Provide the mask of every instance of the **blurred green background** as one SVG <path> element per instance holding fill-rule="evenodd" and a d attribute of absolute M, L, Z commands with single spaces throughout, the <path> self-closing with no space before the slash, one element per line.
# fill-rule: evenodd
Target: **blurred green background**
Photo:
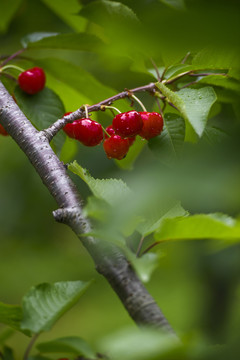
<path fill-rule="evenodd" d="M 75 110 L 84 103 L 93 103 L 121 90 L 146 84 L 154 79 L 150 73 L 146 72 L 143 64 L 150 56 L 161 66 L 170 65 L 181 60 L 189 50 L 197 52 L 210 45 L 213 51 L 220 51 L 230 58 L 233 48 L 239 55 L 237 38 L 239 19 L 238 3 L 233 1 L 186 1 L 188 13 L 181 8 L 182 1 L 176 1 L 177 10 L 165 5 L 163 1 L 146 0 L 121 2 L 132 8 L 144 26 L 139 27 L 138 21 L 129 23 L 128 19 L 114 22 L 114 16 L 89 11 L 87 17 L 82 6 L 92 1 L 55 1 L 40 0 L 8 1 L 0 0 L 0 9 L 5 15 L 0 28 L 0 51 L 2 55 L 10 54 L 21 48 L 20 39 L 31 32 L 52 32 L 69 33 L 73 31 L 85 31 L 98 34 L 102 39 L 108 38 L 108 46 L 104 52 L 56 51 L 54 55 L 59 60 L 67 60 L 88 72 L 95 79 L 87 94 L 64 84 L 55 77 L 48 76 L 47 85 L 52 88 L 61 96 L 67 111 Z M 132 323 L 120 302 L 104 279 L 96 273 L 92 260 L 74 235 L 66 226 L 55 223 L 51 213 L 57 207 L 25 156 L 10 137 L 0 138 L 0 301 L 13 304 L 19 304 L 23 295 L 30 287 L 39 283 L 67 280 L 96 280 L 73 309 L 58 322 L 50 333 L 43 334 L 40 340 L 50 339 L 61 336 L 79 335 L 94 345 L 100 338 Z M 160 245 L 159 249 L 163 254 L 159 265 L 147 287 L 178 334 L 191 337 L 198 336 L 205 338 L 211 343 L 222 343 L 239 336 L 240 314 L 240 288 L 239 284 L 240 264 L 239 259 L 240 249 L 238 245 L 223 249 L 218 249 L 215 242 L 200 241 L 196 242 L 167 243 Z M 185 163 L 186 173 L 196 165 L 190 176 L 181 179 L 191 191 L 185 199 L 186 209 L 195 212 L 222 211 L 234 216 L 239 214 L 240 195 L 239 186 L 239 151 L 238 140 L 239 130 L 236 126 L 236 136 L 231 148 L 227 142 L 206 164 L 207 152 Z M 118 169 L 114 162 L 105 158 L 102 148 L 90 149 L 77 144 L 78 150 L 75 157 L 82 166 L 88 168 L 93 176 L 101 178 L 112 177 L 122 178 L 131 183 L 161 166 L 149 149 L 145 148 L 136 162 L 133 174 Z M 238 120 L 231 103 L 226 100 L 221 105 L 221 111 L 212 121 L 223 123 L 223 128 L 234 127 Z M 6 342 L 15 348 L 19 359 L 29 340 L 24 335 L 15 334 Z M 36 65 L 40 65 L 52 57 L 52 50 L 32 50 Z M 84 199 L 90 194 L 85 184 L 72 175 Z M 94 92 L 95 80 L 106 87 L 103 93 Z M 148 106 L 152 107 L 152 100 L 142 96 Z M 233 57 L 233 66 L 240 59 Z M 101 120 L 105 116 L 93 114 Z M 82 10 L 81 16 L 76 15 Z"/>

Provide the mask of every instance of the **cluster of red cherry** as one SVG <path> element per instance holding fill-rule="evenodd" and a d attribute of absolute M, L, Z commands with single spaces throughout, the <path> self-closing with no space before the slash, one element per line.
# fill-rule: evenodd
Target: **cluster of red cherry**
<path fill-rule="evenodd" d="M 136 135 L 140 135 L 144 139 L 148 140 L 160 134 L 163 128 L 163 118 L 159 113 L 142 111 L 142 113 L 132 110 L 127 112 L 121 113 L 115 116 L 111 125 L 104 129 L 101 124 L 88 118 L 89 117 L 79 119 L 67 124 L 63 129 L 68 136 L 77 140 L 86 146 L 95 146 L 99 144 L 103 141 L 103 146 L 108 158 L 114 158 L 120 160 L 125 157 L 130 147 L 135 141 Z M 19 87 L 28 94 L 32 95 L 37 93 L 44 88 L 46 80 L 45 74 L 42 68 L 34 67 L 19 74 L 18 81 Z M 7 131 L 0 124 L 0 134 L 5 136 L 8 135 Z M 64 114 L 66 116 L 72 112 Z"/>
<path fill-rule="evenodd" d="M 135 142 L 136 135 L 140 135 L 144 139 L 148 140 L 160 134 L 163 128 L 163 118 L 159 113 L 153 112 L 138 112 L 134 110 L 118 114 L 113 119 L 112 124 L 105 129 L 105 136 L 104 136 L 101 124 L 88 118 L 84 118 L 76 120 L 73 122 L 66 125 L 63 129 L 68 136 L 77 140 L 86 146 L 95 146 L 101 143 L 105 137 L 103 145 L 106 155 L 110 158 L 114 158 L 120 160 L 125 157 L 130 147 Z M 69 112 L 64 115 L 70 114 Z"/>

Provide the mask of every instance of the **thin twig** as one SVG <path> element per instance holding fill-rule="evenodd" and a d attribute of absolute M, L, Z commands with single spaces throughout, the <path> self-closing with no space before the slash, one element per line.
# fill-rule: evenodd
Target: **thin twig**
<path fill-rule="evenodd" d="M 199 81 L 193 81 L 189 83 L 188 83 L 178 89 L 180 90 L 190 86 L 193 85 L 197 84 Z"/>
<path fill-rule="evenodd" d="M 153 65 L 156 72 L 158 81 L 161 81 L 161 77 L 157 66 L 155 62 L 154 62 L 152 58 L 150 58 L 151 61 Z"/>
<path fill-rule="evenodd" d="M 190 74 L 189 72 L 189 76 L 195 76 L 193 77 L 204 76 L 216 75 L 219 76 L 228 76 L 227 74 L 223 73 L 198 73 L 196 74 L 191 72 Z"/>
<path fill-rule="evenodd" d="M 27 347 L 23 357 L 23 360 L 28 360 L 29 354 L 35 342 L 40 334 L 38 333 L 39 334 L 35 334 L 31 339 Z"/>
<path fill-rule="evenodd" d="M 164 241 L 156 241 L 156 242 L 152 244 L 147 248 L 143 251 L 142 255 L 146 254 L 146 253 L 152 249 L 154 247 L 158 245 Z"/>
<path fill-rule="evenodd" d="M 25 49 L 21 49 L 19 50 L 10 56 L 5 59 L 2 63 L 1 66 L 3 66 L 7 64 L 8 62 L 12 60 L 23 52 L 25 51 Z"/>
<path fill-rule="evenodd" d="M 161 76 L 160 81 L 162 81 L 163 80 L 164 76 L 166 73 L 168 69 L 168 67 L 165 67 Z"/>

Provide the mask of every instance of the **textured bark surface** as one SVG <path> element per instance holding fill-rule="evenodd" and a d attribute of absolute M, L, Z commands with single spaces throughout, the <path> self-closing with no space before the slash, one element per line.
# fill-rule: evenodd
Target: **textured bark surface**
<path fill-rule="evenodd" d="M 65 168 L 53 151 L 49 143 L 46 132 L 37 130 L 30 122 L 21 111 L 16 104 L 1 82 L 0 83 L 0 122 L 16 142 L 26 155 L 38 173 L 47 188 L 56 201 L 59 207 L 53 214 L 56 220 L 66 224 L 72 228 L 92 257 L 95 263 L 97 271 L 104 276 L 117 294 L 131 317 L 139 325 L 151 325 L 173 333 L 173 331 L 157 304 L 140 281 L 126 258 L 118 248 L 114 246 L 94 238 L 85 236 L 81 237 L 81 233 L 86 233 L 91 230 L 91 226 L 88 220 L 82 214 L 81 200 L 74 184 L 68 175 Z"/>

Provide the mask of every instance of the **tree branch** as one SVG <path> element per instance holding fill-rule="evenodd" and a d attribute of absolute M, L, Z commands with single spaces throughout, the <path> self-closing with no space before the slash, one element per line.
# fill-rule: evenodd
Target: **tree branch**
<path fill-rule="evenodd" d="M 27 156 L 47 188 L 58 204 L 59 209 L 54 212 L 54 216 L 57 221 L 62 222 L 70 226 L 77 235 L 92 257 L 95 263 L 97 271 L 103 275 L 108 281 L 122 302 L 132 319 L 139 325 L 151 325 L 162 329 L 170 333 L 174 333 L 172 329 L 156 303 L 136 275 L 128 261 L 119 248 L 109 243 L 95 239 L 89 236 L 81 236 L 81 234 L 90 232 L 91 226 L 88 220 L 83 215 L 80 197 L 74 184 L 68 175 L 65 168 L 53 151 L 49 144 L 48 136 L 43 131 L 39 131 L 32 125 L 19 108 L 0 81 L 0 122 Z M 98 104 L 97 106 L 111 102 L 114 97 Z M 126 92 L 124 92 L 119 96 L 126 97 Z M 154 88 L 154 85 L 149 85 L 148 89 Z"/>
<path fill-rule="evenodd" d="M 108 105 L 110 105 L 115 101 L 131 96 L 130 94 L 133 93 L 144 91 L 155 92 L 155 83 L 150 83 L 150 84 L 121 92 L 92 106 L 88 106 L 88 112 L 91 112 L 98 111 L 102 110 L 104 105 L 110 106 Z M 66 116 L 58 120 L 48 128 L 43 130 L 49 141 L 57 134 L 59 130 L 60 130 L 68 123 L 85 116 L 85 110 L 82 106 L 79 109 Z"/>

